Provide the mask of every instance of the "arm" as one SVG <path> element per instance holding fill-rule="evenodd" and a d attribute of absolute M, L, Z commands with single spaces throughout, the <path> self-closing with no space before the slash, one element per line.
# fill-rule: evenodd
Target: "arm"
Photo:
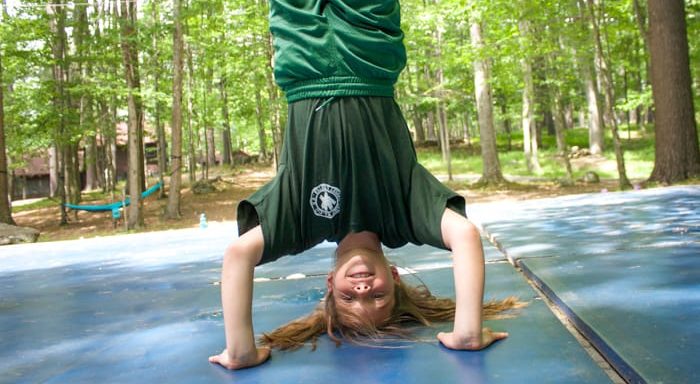
<path fill-rule="evenodd" d="M 269 348 L 256 348 L 252 324 L 252 310 L 253 276 L 254 268 L 261 259 L 264 243 L 261 228 L 257 226 L 236 240 L 226 249 L 222 268 L 221 291 L 226 339 L 226 349 L 220 354 L 209 358 L 210 362 L 219 364 L 228 369 L 238 369 L 258 365 L 266 361 L 270 354 Z"/>
<path fill-rule="evenodd" d="M 447 347 L 451 349 L 479 350 L 485 348 L 495 341 L 507 337 L 507 332 L 493 332 L 487 328 L 482 328 L 482 317 L 484 282 L 484 258 L 480 235 L 477 228 L 465 218 L 447 208 L 442 219 L 441 227 L 444 244 L 451 249 L 453 254 L 453 268 L 456 296 L 456 310 L 453 331 L 448 333 L 440 332 L 437 338 Z"/>

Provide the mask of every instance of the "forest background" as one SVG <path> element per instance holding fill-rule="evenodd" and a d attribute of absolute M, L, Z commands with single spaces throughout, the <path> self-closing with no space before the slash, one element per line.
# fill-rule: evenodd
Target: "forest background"
<path fill-rule="evenodd" d="M 262 164 L 276 165 L 284 132 L 287 104 L 274 82 L 271 38 L 267 21 L 269 8 L 266 0 L 74 1 L 53 0 L 49 2 L 2 0 L 0 31 L 0 197 L 12 191 L 13 171 L 25 167 L 31 157 L 48 157 L 52 175 L 50 208 L 56 225 L 80 221 L 76 213 L 72 218 L 62 204 L 130 197 L 132 204 L 124 211 L 126 229 L 144 226 L 144 200 L 139 197 L 149 184 L 164 182 L 159 208 L 146 213 L 164 222 L 183 217 L 183 200 L 198 182 L 210 183 L 216 175 L 220 190 L 237 183 L 246 193 L 263 183 L 266 177 L 244 186 L 239 179 L 244 174 L 255 179 Z M 582 182 L 591 168 L 572 166 L 572 158 L 610 158 L 615 169 L 595 171 L 616 180 L 610 188 L 625 189 L 651 183 L 697 182 L 700 166 L 697 129 L 700 80 L 700 0 L 468 0 L 402 0 L 402 22 L 409 61 L 396 87 L 396 95 L 416 144 L 421 162 L 450 182 L 465 174 L 479 174 L 478 181 L 469 188 L 519 188 L 506 179 L 549 181 L 563 187 Z M 117 180 L 115 154 L 118 124 L 128 126 L 128 180 Z M 14 223 L 10 199 L 0 199 L 0 222 Z M 162 173 L 148 174 L 145 158 L 155 158 Z M 146 153 L 144 140 L 155 142 L 154 153 Z"/>

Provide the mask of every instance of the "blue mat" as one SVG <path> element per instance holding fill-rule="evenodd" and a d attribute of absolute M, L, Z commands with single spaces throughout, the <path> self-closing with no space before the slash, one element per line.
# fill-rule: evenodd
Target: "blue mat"
<path fill-rule="evenodd" d="M 510 203 L 475 205 L 469 212 L 499 244 L 513 262 L 526 257 L 541 257 L 552 256 L 563 257 L 587 254 L 606 254 L 628 249 L 642 249 L 650 247 L 675 247 L 700 242 L 700 187 L 676 187 L 619 193 L 598 193 Z"/>
<path fill-rule="evenodd" d="M 633 192 L 585 195 L 528 202 L 507 208 L 508 215 L 499 221 L 486 221 L 483 225 L 505 251 L 567 314 L 573 322 L 627 380 L 637 382 L 698 383 L 700 379 L 697 363 L 700 355 L 700 230 L 700 187 L 678 187 Z"/>
<path fill-rule="evenodd" d="M 42 382 L 58 383 L 93 382 L 323 382 L 340 377 L 345 382 L 548 382 L 595 383 L 608 381 L 607 377 L 541 301 L 534 299 L 518 318 L 494 322 L 490 326 L 511 332 L 509 338 L 482 352 L 453 352 L 439 346 L 434 336 L 445 325 L 432 329 L 423 328 L 416 334 L 417 340 L 392 345 L 402 348 L 370 348 L 345 345 L 337 349 L 324 336 L 317 351 L 276 352 L 268 363 L 258 368 L 232 372 L 207 363 L 207 356 L 219 351 L 224 343 L 218 286 L 220 258 L 227 241 L 215 239 L 229 235 L 231 227 L 220 227 L 205 231 L 189 230 L 80 241 L 5 247 L 0 258 L 0 382 L 17 383 Z M 323 295 L 326 278 L 319 276 L 294 280 L 279 279 L 255 282 L 254 323 L 256 332 L 263 332 L 308 312 Z M 487 297 L 503 297 L 516 294 L 525 299 L 535 298 L 535 293 L 508 263 L 487 264 Z M 448 268 L 429 268 L 417 274 L 438 294 L 452 295 L 452 271 Z M 277 265 L 277 274 L 284 276 L 299 272 L 296 265 L 289 268 Z M 107 249 L 123 244 L 125 248 L 110 254 Z M 432 255 L 419 251 L 411 260 Z M 311 251 L 328 252 L 328 248 Z M 408 248 L 406 255 L 417 250 Z"/>
<path fill-rule="evenodd" d="M 699 383 L 700 379 L 697 363 L 700 355 L 700 276 L 700 244 L 680 249 L 657 249 L 630 251 L 624 254 L 575 258 L 528 258 L 521 262 L 523 269 L 539 283 L 568 315 L 595 346 L 599 349 L 624 377 L 633 382 L 645 382 Z"/>

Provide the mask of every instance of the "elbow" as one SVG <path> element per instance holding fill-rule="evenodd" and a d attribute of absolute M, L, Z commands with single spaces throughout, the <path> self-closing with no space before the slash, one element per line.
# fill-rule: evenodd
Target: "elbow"
<path fill-rule="evenodd" d="M 245 267 L 254 268 L 260 260 L 261 256 L 261 252 L 257 251 L 251 247 L 242 242 L 237 239 L 227 246 L 224 252 L 222 265 L 224 269 Z"/>
<path fill-rule="evenodd" d="M 447 235 L 444 238 L 446 246 L 453 251 L 457 248 L 469 247 L 477 244 L 481 245 L 481 234 L 478 228 L 470 220 L 462 220 L 457 224 L 449 227 Z"/>
<path fill-rule="evenodd" d="M 464 224 L 462 230 L 462 236 L 466 241 L 471 242 L 481 242 L 481 234 L 477 226 L 470 221 L 466 220 Z"/>

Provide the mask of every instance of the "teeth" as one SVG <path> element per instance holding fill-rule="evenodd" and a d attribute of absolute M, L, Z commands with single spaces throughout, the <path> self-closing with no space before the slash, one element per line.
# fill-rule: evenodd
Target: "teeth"
<path fill-rule="evenodd" d="M 357 273 L 355 274 L 354 274 L 350 277 L 357 278 L 364 278 L 372 276 L 368 273 Z"/>

